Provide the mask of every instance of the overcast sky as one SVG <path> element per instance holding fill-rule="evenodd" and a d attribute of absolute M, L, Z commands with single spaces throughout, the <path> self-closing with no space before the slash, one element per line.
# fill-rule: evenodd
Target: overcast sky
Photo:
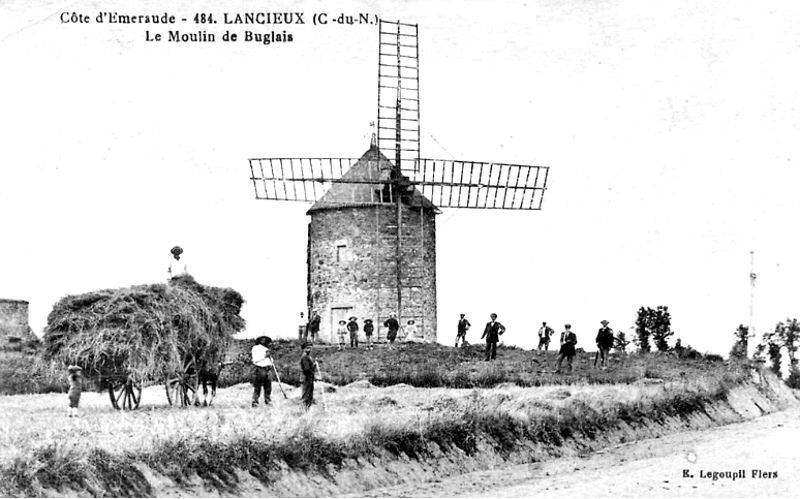
<path fill-rule="evenodd" d="M 30 301 L 30 325 L 40 335 L 53 304 L 64 295 L 165 280 L 172 245 L 182 245 L 190 272 L 203 284 L 234 287 L 246 298 L 247 335 L 293 336 L 298 312 L 305 308 L 307 204 L 257 201 L 249 177 L 248 157 L 359 157 L 369 146 L 370 123 L 376 116 L 377 26 L 310 25 L 313 13 L 364 13 L 420 25 L 422 157 L 551 166 L 542 211 L 446 210 L 437 218 L 439 340 L 452 343 L 459 312 L 481 326 L 494 311 L 508 328 L 504 340 L 530 349 L 542 320 L 560 330 L 570 321 L 582 347 L 591 349 L 601 319 L 629 333 L 639 307 L 668 305 L 677 337 L 700 350 L 728 354 L 736 325 L 749 322 L 751 249 L 756 264 L 755 323 L 759 335 L 785 318 L 800 316 L 797 220 L 800 77 L 800 5 L 790 2 L 690 1 L 356 2 L 130 2 L 1 0 L 0 5 L 0 213 L 0 297 Z M 146 42 L 145 31 L 166 33 L 167 27 L 95 23 L 101 10 L 130 14 L 171 14 L 190 20 L 172 29 L 217 34 L 216 43 Z M 222 13 L 304 12 L 303 26 L 223 26 Z M 269 45 L 240 41 L 245 31 L 291 33 L 294 41 Z M 190 22 L 196 12 L 214 13 L 218 25 L 195 25 Z M 89 15 L 89 24 L 61 23 L 64 12 Z M 225 29 L 239 33 L 240 42 L 221 42 Z M 467 339 L 478 342 L 480 326 Z"/>

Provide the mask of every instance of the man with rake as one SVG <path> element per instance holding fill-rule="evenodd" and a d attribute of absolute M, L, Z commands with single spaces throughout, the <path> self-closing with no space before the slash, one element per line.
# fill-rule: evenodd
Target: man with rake
<path fill-rule="evenodd" d="M 268 406 L 271 401 L 271 393 L 272 389 L 271 380 L 271 371 L 273 367 L 269 346 L 272 342 L 271 338 L 265 336 L 261 336 L 256 339 L 255 345 L 252 347 L 251 352 L 253 367 L 252 383 L 254 388 L 251 406 L 255 408 L 259 406 L 259 400 L 262 389 L 264 394 L 264 403 Z"/>

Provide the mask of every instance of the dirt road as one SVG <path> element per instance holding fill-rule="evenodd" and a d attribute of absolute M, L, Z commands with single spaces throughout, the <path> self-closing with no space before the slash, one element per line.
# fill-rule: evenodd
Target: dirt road
<path fill-rule="evenodd" d="M 585 458 L 567 459 L 467 474 L 432 483 L 376 489 L 367 493 L 369 497 L 395 496 L 408 497 L 720 497 L 797 497 L 800 480 L 800 408 L 796 408 L 757 418 L 748 422 L 705 430 L 682 433 L 618 446 Z M 724 472 L 715 478 L 714 472 Z"/>

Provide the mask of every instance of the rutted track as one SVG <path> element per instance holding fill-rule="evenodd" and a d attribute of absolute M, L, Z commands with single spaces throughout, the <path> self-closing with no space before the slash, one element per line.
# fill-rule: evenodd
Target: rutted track
<path fill-rule="evenodd" d="M 797 497 L 796 481 L 800 466 L 800 452 L 797 447 L 800 437 L 800 406 L 731 425 L 674 434 L 621 445 L 583 457 L 564 458 L 548 462 L 514 466 L 472 473 L 411 486 L 387 487 L 370 491 L 367 496 L 420 497 Z M 729 476 L 714 476 L 714 472 L 730 472 Z M 744 470 L 742 479 L 739 470 Z"/>
<path fill-rule="evenodd" d="M 68 422 L 50 415 L 56 400 L 45 395 L 8 399 L 8 420 L 19 430 L 10 441 L 13 453 L 3 468 L 13 480 L 6 481 L 10 495 L 53 495 L 252 496 L 412 495 L 427 483 L 448 480 L 467 482 L 474 473 L 493 475 L 516 465 L 548 466 L 579 461 L 599 451 L 632 442 L 745 421 L 798 404 L 794 394 L 772 375 L 738 371 L 735 375 L 716 373 L 715 382 L 701 379 L 653 384 L 651 378 L 629 385 L 567 385 L 527 388 L 506 384 L 483 390 L 417 389 L 401 385 L 377 389 L 365 382 L 341 387 L 329 395 L 327 409 L 320 406 L 306 414 L 299 405 L 297 389 L 289 389 L 289 399 L 275 398 L 270 409 L 249 409 L 249 385 L 239 385 L 222 390 L 212 411 L 193 408 L 176 412 L 156 405 L 130 415 L 112 411 L 99 401 L 100 394 L 87 394 L 86 418 Z M 63 433 L 63 428 L 95 437 L 90 446 Z M 482 489 L 466 488 L 430 494 L 480 493 Z M 113 425 L 111 434 L 97 425 Z M 113 439 L 112 447 L 97 435 Z"/>
<path fill-rule="evenodd" d="M 331 469 L 328 476 L 285 469 L 273 475 L 273 483 L 264 484 L 245 474 L 240 475 L 239 494 L 243 496 L 323 496 L 342 495 L 365 496 L 450 496 L 460 494 L 486 494 L 491 497 L 501 491 L 496 488 L 509 483 L 505 470 L 510 469 L 513 476 L 523 470 L 523 477 L 531 469 L 575 471 L 585 459 L 600 451 L 648 439 L 657 447 L 661 445 L 661 437 L 668 436 L 679 439 L 694 432 L 755 419 L 760 416 L 798 406 L 797 400 L 791 391 L 772 375 L 753 372 L 752 381 L 731 391 L 724 400 L 718 400 L 692 411 L 686 416 L 664 418 L 659 421 L 640 421 L 635 424 L 622 423 L 590 439 L 579 437 L 567 439 L 559 446 L 520 442 L 515 451 L 507 454 L 497 453 L 486 440 L 479 441 L 477 453 L 468 455 L 459 449 L 451 449 L 445 452 L 431 444 L 431 456 L 424 458 L 396 457 L 382 450 L 371 457 L 347 461 L 337 470 Z M 156 495 L 192 495 L 194 491 L 155 486 Z M 573 495 L 596 495 L 590 481 L 585 488 Z M 618 469 L 620 483 L 631 478 L 623 478 L 626 469 Z M 513 404 L 520 401 L 501 397 L 502 403 Z M 681 470 L 666 470 L 677 480 Z M 198 483 L 197 495 L 207 495 L 209 491 L 200 489 Z M 520 494 L 540 493 L 537 488 Z M 501 489 L 511 495 L 517 495 L 514 490 Z M 479 483 L 477 487 L 469 487 L 472 482 Z M 593 475 L 586 480 L 597 480 Z"/>

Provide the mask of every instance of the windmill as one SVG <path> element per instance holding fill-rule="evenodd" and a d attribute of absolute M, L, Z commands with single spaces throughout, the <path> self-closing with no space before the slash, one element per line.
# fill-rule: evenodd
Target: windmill
<path fill-rule="evenodd" d="M 435 215 L 441 213 L 440 208 L 525 210 L 541 210 L 549 167 L 473 161 L 422 159 L 420 155 L 420 110 L 418 25 L 379 20 L 378 91 L 377 120 L 369 150 L 361 158 L 253 158 L 249 161 L 256 199 L 311 202 L 307 256 L 308 276 L 308 307 L 319 312 L 322 318 L 319 337 L 332 340 L 339 321 L 352 316 L 374 320 L 379 339 L 386 333 L 380 328 L 389 314 L 395 312 L 401 325 L 412 324 L 423 341 L 436 341 Z"/>

